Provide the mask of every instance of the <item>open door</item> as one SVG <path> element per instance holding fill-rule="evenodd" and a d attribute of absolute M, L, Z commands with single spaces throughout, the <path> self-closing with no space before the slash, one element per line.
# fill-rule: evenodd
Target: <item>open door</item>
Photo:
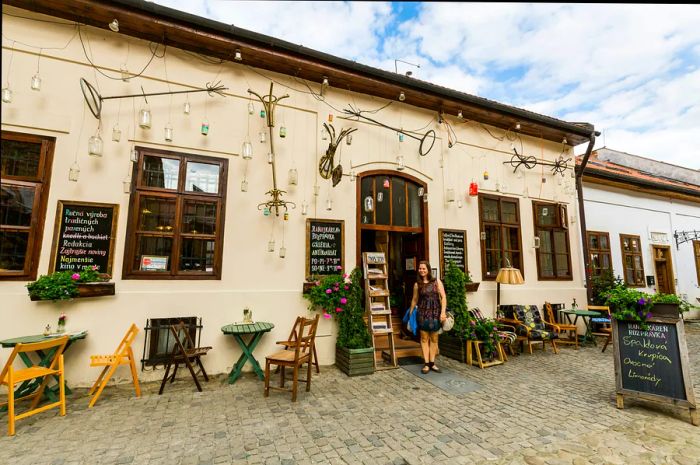
<path fill-rule="evenodd" d="M 656 287 L 657 293 L 671 294 L 675 294 L 675 280 L 673 270 L 670 246 L 666 246 L 652 245 L 653 260 L 656 276 Z"/>

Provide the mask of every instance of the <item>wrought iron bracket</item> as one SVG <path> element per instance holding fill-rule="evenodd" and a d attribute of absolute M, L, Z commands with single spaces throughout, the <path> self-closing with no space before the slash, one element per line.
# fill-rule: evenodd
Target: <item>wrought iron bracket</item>
<path fill-rule="evenodd" d="M 549 166 L 551 167 L 552 174 L 557 174 L 564 175 L 568 167 L 568 162 L 572 159 L 570 158 L 565 159 L 561 156 L 553 162 L 546 160 L 542 160 L 538 159 L 533 156 L 527 156 L 519 154 L 516 148 L 513 148 L 514 154 L 509 161 L 503 162 L 503 164 L 508 164 L 514 167 L 514 174 L 521 165 L 525 166 L 525 168 L 530 169 L 534 168 L 536 165 Z"/>
<path fill-rule="evenodd" d="M 676 243 L 677 250 L 679 249 L 679 245 L 683 243 L 688 242 L 692 240 L 700 240 L 700 231 L 692 230 L 694 231 L 674 231 L 673 235 Z"/>

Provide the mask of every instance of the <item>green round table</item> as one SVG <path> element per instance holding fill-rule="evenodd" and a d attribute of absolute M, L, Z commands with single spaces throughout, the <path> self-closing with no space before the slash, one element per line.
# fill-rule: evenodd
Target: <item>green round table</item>
<path fill-rule="evenodd" d="M 264 380 L 264 374 L 259 364 L 252 354 L 254 350 L 261 338 L 263 334 L 270 331 L 274 328 L 274 324 L 266 322 L 258 322 L 249 324 L 231 324 L 221 327 L 222 332 L 227 335 L 232 335 L 242 349 L 242 353 L 238 360 L 233 366 L 228 378 L 229 384 L 233 384 L 240 376 L 244 365 L 248 360 L 252 364 L 254 371 L 258 376 L 260 380 Z M 242 336 L 252 336 L 249 343 L 246 343 Z"/>
<path fill-rule="evenodd" d="M 569 309 L 559 311 L 564 314 L 570 324 L 576 324 L 579 317 L 582 318 L 586 326 L 586 331 L 583 339 L 583 343 L 586 343 L 590 341 L 597 346 L 595 339 L 592 334 L 591 322 L 591 318 L 595 317 L 600 316 L 600 312 L 594 311 L 574 309 Z M 574 315 L 575 317 L 572 323 L 570 315 Z"/>

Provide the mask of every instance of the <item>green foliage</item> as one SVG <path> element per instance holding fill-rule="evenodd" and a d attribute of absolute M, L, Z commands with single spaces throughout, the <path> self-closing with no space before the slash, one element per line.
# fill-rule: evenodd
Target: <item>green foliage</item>
<path fill-rule="evenodd" d="M 41 300 L 70 300 L 79 294 L 77 283 L 101 282 L 105 281 L 101 274 L 96 271 L 96 267 L 85 267 L 81 272 L 69 271 L 56 272 L 49 275 L 43 275 L 35 281 L 26 285 L 30 297 Z"/>
<path fill-rule="evenodd" d="M 465 287 L 466 279 L 466 274 L 451 261 L 449 261 L 446 270 L 444 278 L 444 285 L 448 309 L 455 315 L 455 323 L 452 330 L 454 335 L 462 338 L 466 337 L 466 334 L 470 327 L 470 322 L 471 318 L 468 311 Z"/>
<path fill-rule="evenodd" d="M 653 303 L 653 299 L 651 295 L 637 290 L 620 285 L 606 292 L 605 304 L 610 307 L 612 317 L 618 320 L 637 321 L 643 330 L 647 330 L 649 325 L 645 322 L 652 316 L 651 310 Z"/>
<path fill-rule="evenodd" d="M 470 329 L 466 335 L 467 339 L 472 340 L 478 340 L 483 341 L 484 353 L 487 354 L 495 354 L 499 340 L 496 320 L 485 318 L 481 320 L 472 319 L 469 323 Z"/>
<path fill-rule="evenodd" d="M 655 305 L 656 303 L 671 304 L 678 304 L 680 313 L 689 311 L 692 308 L 698 308 L 685 300 L 674 294 L 665 294 L 659 293 L 652 296 L 652 301 Z"/>
<path fill-rule="evenodd" d="M 471 275 L 471 274 L 468 270 L 465 274 L 465 282 L 468 283 L 472 283 L 473 281 Z"/>
<path fill-rule="evenodd" d="M 596 305 L 605 305 L 606 297 L 607 292 L 620 286 L 624 286 L 622 279 L 614 276 L 611 270 L 605 270 L 600 275 L 591 277 L 591 286 L 593 302 Z"/>
<path fill-rule="evenodd" d="M 324 276 L 304 297 L 311 302 L 309 308 L 316 311 L 322 311 L 325 319 L 334 316 L 338 322 L 339 328 L 336 344 L 341 347 L 352 349 L 371 347 L 371 338 L 363 318 L 364 314 L 364 307 L 362 297 L 362 288 L 361 284 L 362 274 L 357 267 L 349 276 L 339 274 Z"/>

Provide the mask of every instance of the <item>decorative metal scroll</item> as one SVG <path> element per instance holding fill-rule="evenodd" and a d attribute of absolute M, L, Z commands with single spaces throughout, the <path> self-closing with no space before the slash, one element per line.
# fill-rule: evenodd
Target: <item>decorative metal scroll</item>
<path fill-rule="evenodd" d="M 552 174 L 559 174 L 564 176 L 571 158 L 564 159 L 561 155 L 557 160 L 551 162 L 547 160 L 539 160 L 532 156 L 519 155 L 516 148 L 513 148 L 514 154 L 509 161 L 503 162 L 503 164 L 510 164 L 514 169 L 514 174 L 521 165 L 528 169 L 532 169 L 537 165 L 547 166 L 551 167 Z"/>
<path fill-rule="evenodd" d="M 342 178 L 342 166 L 339 164 L 333 168 L 335 152 L 336 152 L 337 148 L 345 137 L 353 132 L 357 131 L 357 128 L 343 128 L 337 138 L 336 137 L 335 129 L 331 123 L 331 125 L 324 123 L 323 125 L 330 137 L 330 142 L 325 154 L 321 159 L 319 163 L 319 174 L 324 179 L 328 179 L 332 178 L 334 187 L 339 183 Z"/>
<path fill-rule="evenodd" d="M 279 210 L 282 206 L 286 212 L 289 206 L 294 209 L 296 207 L 296 203 L 283 200 L 281 198 L 287 191 L 278 190 L 276 180 L 276 167 L 275 160 L 276 158 L 273 145 L 274 139 L 273 135 L 274 121 L 274 112 L 279 101 L 290 96 L 286 94 L 280 97 L 273 96 L 272 92 L 274 83 L 270 82 L 269 94 L 262 96 L 248 88 L 248 93 L 257 97 L 265 108 L 267 125 L 269 129 L 270 150 L 272 154 L 272 161 L 271 166 L 272 170 L 273 186 L 271 190 L 265 193 L 272 198 L 265 202 L 258 204 L 258 211 L 264 208 L 268 208 L 271 212 L 274 208 L 275 216 L 279 216 Z"/>
<path fill-rule="evenodd" d="M 147 103 L 146 97 L 151 96 L 170 95 L 189 93 L 207 92 L 211 97 L 214 94 L 224 97 L 223 92 L 229 88 L 223 86 L 219 81 L 215 83 L 206 83 L 206 88 L 197 90 L 174 91 L 151 93 L 145 93 L 141 87 L 142 93 L 138 94 L 113 96 L 104 97 L 100 95 L 96 88 L 89 83 L 84 78 L 80 78 L 80 86 L 85 100 L 91 112 L 96 119 L 101 119 L 102 102 L 105 100 L 138 97 L 144 97 Z"/>
<path fill-rule="evenodd" d="M 423 156 L 427 155 L 434 146 L 436 135 L 434 130 L 429 130 L 421 137 L 416 136 L 411 133 L 398 128 L 394 128 L 364 115 L 363 115 L 361 110 L 353 108 L 351 104 L 348 109 L 343 109 L 344 113 L 353 117 L 357 120 L 362 119 L 369 121 L 381 127 L 403 134 L 420 142 L 419 150 L 419 154 Z"/>
<path fill-rule="evenodd" d="M 683 243 L 688 242 L 692 240 L 700 240 L 700 231 L 674 231 L 674 237 L 676 244 L 677 250 L 679 249 L 679 245 Z"/>

